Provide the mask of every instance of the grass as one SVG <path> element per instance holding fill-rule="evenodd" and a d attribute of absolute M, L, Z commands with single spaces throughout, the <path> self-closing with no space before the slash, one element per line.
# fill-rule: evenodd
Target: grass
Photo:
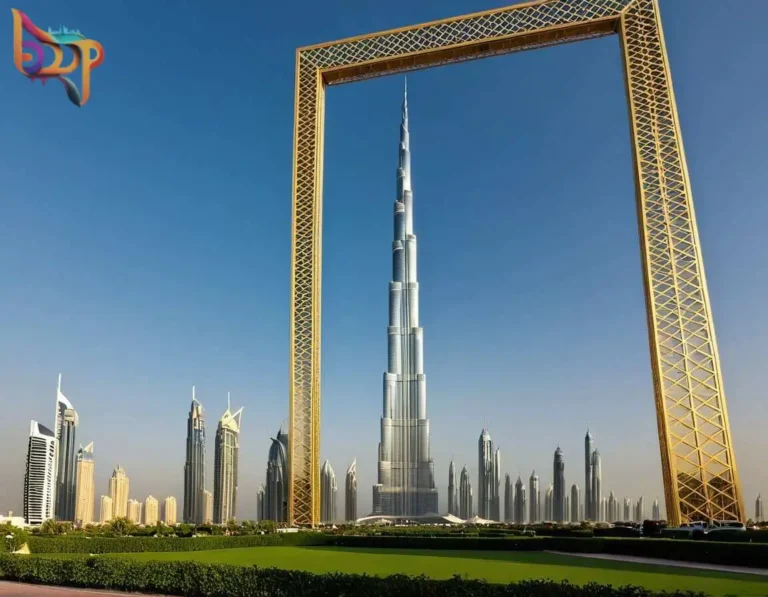
<path fill-rule="evenodd" d="M 567 580 L 579 585 L 592 581 L 617 586 L 631 584 L 655 590 L 683 590 L 702 591 L 717 597 L 768 595 L 768 577 L 747 574 L 729 573 L 646 564 L 601 560 L 542 552 L 418 550 L 324 547 L 254 547 L 220 550 L 189 552 L 116 554 L 104 557 L 120 557 L 141 560 L 189 560 L 221 564 L 254 565 L 321 573 L 332 571 L 385 576 L 393 574 L 424 575 L 435 578 L 448 578 L 454 575 L 485 579 L 493 583 L 505 583 L 527 579 Z"/>

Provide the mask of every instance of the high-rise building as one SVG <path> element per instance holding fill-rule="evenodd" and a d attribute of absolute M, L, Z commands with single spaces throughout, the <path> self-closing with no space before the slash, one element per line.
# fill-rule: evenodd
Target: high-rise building
<path fill-rule="evenodd" d="M 601 520 L 599 514 L 599 508 L 602 501 L 601 468 L 601 459 L 599 450 L 597 449 L 593 451 L 591 459 L 591 478 L 590 499 L 593 505 L 593 520 L 597 521 Z"/>
<path fill-rule="evenodd" d="M 607 497 L 603 497 L 600 502 L 599 513 L 599 522 L 605 522 L 607 518 L 607 511 L 608 501 Z"/>
<path fill-rule="evenodd" d="M 506 473 L 505 477 L 504 502 L 504 522 L 514 522 L 514 491 L 510 475 Z"/>
<path fill-rule="evenodd" d="M 618 511 L 618 502 L 615 496 L 613 490 L 609 494 L 608 501 L 606 518 L 606 522 L 616 522 L 619 518 L 617 513 Z"/>
<path fill-rule="evenodd" d="M 535 523 L 541 521 L 541 500 L 539 484 L 539 479 L 534 470 L 529 479 L 530 506 L 529 517 L 529 523 Z"/>
<path fill-rule="evenodd" d="M 392 247 L 393 274 L 389 289 L 388 366 L 384 375 L 383 400 L 378 465 L 378 482 L 374 487 L 374 513 L 388 515 L 420 515 L 438 512 L 438 494 L 434 479 L 434 463 L 430 455 L 430 438 L 426 407 L 426 379 L 423 367 L 423 330 L 419 325 L 419 289 L 417 273 L 417 241 L 413 225 L 413 202 L 407 97 L 407 92 L 403 100 L 397 175 L 397 194 L 394 206 L 394 241 Z"/>
<path fill-rule="evenodd" d="M 660 507 L 659 500 L 657 497 L 654 501 L 652 508 L 652 517 L 654 521 L 658 521 L 661 520 Z"/>
<path fill-rule="evenodd" d="M 212 492 L 205 490 L 204 495 L 203 524 L 209 524 L 213 523 L 214 501 Z"/>
<path fill-rule="evenodd" d="M 495 521 L 501 521 L 501 501 L 500 497 L 501 479 L 501 463 L 500 450 L 498 447 L 494 453 L 492 486 L 491 505 L 491 519 Z"/>
<path fill-rule="evenodd" d="M 165 498 L 163 505 L 163 522 L 165 525 L 174 526 L 177 522 L 177 503 L 176 498 L 172 496 L 169 496 Z M 202 524 L 202 498 L 200 501 L 201 505 L 200 510 L 201 517 L 200 519 Z M 201 492 L 201 498 L 203 497 Z"/>
<path fill-rule="evenodd" d="M 526 521 L 526 508 L 527 504 L 526 502 L 525 487 L 519 475 L 515 485 L 514 508 L 514 522 L 517 524 L 524 524 Z"/>
<path fill-rule="evenodd" d="M 127 518 L 132 522 L 136 524 L 141 524 L 142 504 L 137 500 L 133 499 L 129 499 L 127 503 Z"/>
<path fill-rule="evenodd" d="M 545 495 L 545 503 L 544 510 L 545 508 L 544 521 L 550 522 L 554 520 L 554 489 L 551 483 L 547 488 Z"/>
<path fill-rule="evenodd" d="M 645 507 L 644 496 L 641 496 L 638 500 L 636 504 L 635 522 L 640 523 L 644 522 L 645 518 Z"/>
<path fill-rule="evenodd" d="M 195 396 L 195 386 L 192 390 L 192 400 L 187 422 L 186 457 L 184 468 L 184 489 L 183 518 L 184 522 L 194 524 L 201 524 L 203 516 L 203 494 L 206 485 L 205 474 L 206 448 L 205 425 L 204 413 L 202 406 Z"/>
<path fill-rule="evenodd" d="M 103 524 L 108 522 L 113 519 L 113 501 L 110 496 L 102 495 L 100 499 L 100 515 L 99 522 Z"/>
<path fill-rule="evenodd" d="M 592 482 L 592 454 L 594 450 L 594 440 L 588 428 L 585 438 L 585 490 L 584 494 L 585 516 L 585 520 L 595 520 L 594 505 L 591 494 Z"/>
<path fill-rule="evenodd" d="M 570 497 L 570 512 L 571 522 L 578 522 L 581 520 L 580 513 L 580 491 L 578 485 L 574 483 L 571 488 Z"/>
<path fill-rule="evenodd" d="M 563 453 L 559 445 L 555 452 L 553 466 L 554 482 L 553 505 L 553 517 L 554 521 L 559 522 L 565 521 L 565 481 L 564 470 L 565 466 Z"/>
<path fill-rule="evenodd" d="M 473 517 L 473 496 L 472 489 L 467 468 L 465 465 L 462 469 L 460 476 L 459 495 L 459 517 L 464 520 L 467 520 Z"/>
<path fill-rule="evenodd" d="M 478 441 L 478 489 L 477 514 L 479 518 L 488 520 L 492 519 L 493 490 L 494 476 L 494 464 L 493 443 L 490 435 L 486 427 L 484 427 Z"/>
<path fill-rule="evenodd" d="M 76 465 L 75 454 L 76 446 L 75 441 L 78 422 L 78 416 L 73 406 L 61 391 L 61 373 L 58 378 L 55 429 L 57 441 L 57 448 L 55 475 L 56 480 L 55 493 L 55 515 L 58 520 L 75 521 L 75 499 Z"/>
<path fill-rule="evenodd" d="M 144 525 L 151 526 L 157 525 L 159 518 L 159 504 L 157 499 L 150 495 L 146 498 L 144 508 Z"/>
<path fill-rule="evenodd" d="M 24 483 L 23 512 L 25 523 L 31 525 L 38 525 L 47 520 L 54 518 L 56 451 L 57 440 L 53 431 L 35 421 L 31 421 Z"/>
<path fill-rule="evenodd" d="M 345 480 L 345 521 L 357 521 L 357 486 L 356 463 L 356 458 L 351 464 L 347 470 Z"/>
<path fill-rule="evenodd" d="M 337 521 L 337 512 L 336 508 L 337 498 L 337 491 L 338 489 L 335 474 L 328 460 L 322 464 L 320 475 L 321 487 L 321 522 L 330 523 Z"/>
<path fill-rule="evenodd" d="M 448 513 L 457 517 L 459 513 L 458 500 L 458 491 L 455 466 L 453 459 L 449 464 L 448 495 Z"/>
<path fill-rule="evenodd" d="M 74 520 L 76 525 L 81 527 L 94 522 L 94 475 L 93 442 L 91 442 L 84 449 L 81 444 L 77 454 L 76 467 L 76 503 Z"/>
<path fill-rule="evenodd" d="M 109 492 L 112 503 L 113 513 L 113 518 L 129 517 L 128 512 L 128 498 L 130 485 L 129 480 L 124 469 L 120 465 L 114 470 L 109 482 Z"/>
<path fill-rule="evenodd" d="M 625 497 L 624 501 L 623 516 L 623 522 L 630 522 L 634 519 L 631 514 L 632 503 L 630 498 Z"/>
<path fill-rule="evenodd" d="M 760 493 L 756 498 L 755 507 L 755 522 L 762 522 L 765 520 L 764 513 L 763 501 Z"/>
<path fill-rule="evenodd" d="M 571 512 L 570 511 L 570 494 L 566 490 L 564 501 L 564 522 L 571 522 L 570 517 Z"/>
<path fill-rule="evenodd" d="M 288 493 L 288 465 L 287 461 L 288 449 L 288 436 L 280 425 L 276 438 L 271 438 L 267 467 L 264 509 L 264 519 L 279 522 L 287 521 Z"/>
<path fill-rule="evenodd" d="M 264 485 L 260 484 L 257 490 L 257 520 L 260 521 L 267 520 L 265 511 L 266 499 L 266 491 Z"/>
<path fill-rule="evenodd" d="M 219 421 L 216 434 L 215 451 L 213 504 L 213 519 L 215 523 L 222 524 L 236 517 L 238 474 L 239 440 L 243 407 L 232 414 L 230 404 L 230 397 L 228 393 L 226 410 Z"/>

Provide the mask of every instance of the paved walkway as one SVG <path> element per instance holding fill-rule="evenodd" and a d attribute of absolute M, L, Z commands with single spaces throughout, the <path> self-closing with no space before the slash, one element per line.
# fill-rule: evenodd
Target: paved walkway
<path fill-rule="evenodd" d="M 637 563 L 658 565 L 676 567 L 709 570 L 721 572 L 727 572 L 768 576 L 768 569 L 726 565 L 717 565 L 684 561 L 619 555 L 598 553 L 571 553 L 555 551 L 551 551 L 550 553 L 569 556 Z"/>
<path fill-rule="evenodd" d="M 132 593 L 123 593 L 65 587 L 51 586 L 0 581 L 0 597 L 126 597 L 132 595 L 139 595 Z M 143 594 L 141 597 L 162 597 Z"/>

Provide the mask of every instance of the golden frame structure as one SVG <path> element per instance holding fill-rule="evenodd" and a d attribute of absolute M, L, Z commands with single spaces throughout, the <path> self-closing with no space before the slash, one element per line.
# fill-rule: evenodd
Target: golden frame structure
<path fill-rule="evenodd" d="M 657 0 L 541 0 L 297 49 L 296 76 L 293 181 L 293 236 L 290 335 L 289 521 L 299 526 L 319 523 L 321 254 L 324 98 L 326 86 L 401 72 L 614 34 L 620 36 L 631 128 L 638 218 L 652 370 L 667 513 L 671 525 L 694 520 L 742 520 L 746 519 L 730 433 L 718 353 L 684 151 Z"/>

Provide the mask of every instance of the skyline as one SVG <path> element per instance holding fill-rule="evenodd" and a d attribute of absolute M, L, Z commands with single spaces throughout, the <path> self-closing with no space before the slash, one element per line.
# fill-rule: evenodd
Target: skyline
<path fill-rule="evenodd" d="M 629 457 L 642 482 L 658 488 L 625 491 L 631 495 L 662 496 L 641 304 L 636 232 L 629 220 L 616 217 L 632 210 L 625 193 L 614 203 L 621 204 L 623 211 L 606 209 L 609 194 L 629 191 L 623 180 L 592 201 L 589 213 L 602 208 L 604 217 L 618 219 L 615 235 L 606 238 L 606 243 L 592 246 L 596 255 L 617 237 L 625 237 L 614 260 L 589 260 L 593 251 L 580 251 L 574 235 L 564 234 L 560 218 L 584 222 L 577 214 L 565 211 L 548 218 L 560 252 L 576 251 L 571 260 L 564 254 L 551 254 L 542 244 L 530 245 L 537 258 L 536 266 L 527 265 L 514 254 L 517 246 L 496 240 L 503 229 L 475 225 L 463 204 L 468 196 L 488 201 L 494 207 L 493 194 L 484 186 L 481 175 L 495 170 L 493 185 L 504 186 L 507 174 L 499 170 L 502 161 L 515 165 L 516 181 L 512 195 L 519 202 L 517 216 L 508 220 L 514 225 L 514 234 L 528 243 L 531 239 L 523 233 L 527 222 L 548 214 L 533 207 L 542 198 L 525 185 L 526 169 L 541 177 L 536 160 L 542 157 L 542 149 L 564 123 L 552 114 L 540 146 L 518 119 L 505 116 L 502 133 L 492 134 L 483 119 L 472 119 L 471 130 L 462 130 L 463 142 L 486 159 L 500 144 L 518 145 L 517 138 L 528 154 L 526 160 L 489 160 L 485 167 L 468 164 L 470 178 L 456 176 L 458 162 L 438 146 L 451 138 L 439 132 L 439 119 L 466 111 L 476 115 L 481 106 L 495 107 L 488 90 L 501 92 L 513 105 L 538 112 L 534 108 L 493 83 L 500 75 L 517 74 L 539 90 L 530 94 L 543 104 L 539 115 L 555 107 L 559 102 L 552 99 L 563 87 L 548 84 L 531 75 L 534 66 L 556 66 L 561 70 L 585 58 L 595 58 L 602 70 L 606 57 L 618 61 L 618 55 L 612 42 L 585 42 L 585 44 L 409 75 L 414 112 L 418 117 L 413 126 L 420 220 L 423 276 L 430 276 L 421 300 L 431 320 L 424 323 L 429 330 L 427 357 L 433 406 L 430 410 L 438 487 L 444 487 L 444 472 L 452 455 L 459 466 L 474 464 L 473 438 L 476 424 L 466 438 L 456 420 L 462 404 L 472 400 L 480 415 L 494 415 L 491 431 L 499 442 L 507 471 L 515 478 L 532 468 L 548 472 L 553 444 L 563 443 L 568 484 L 582 480 L 575 474 L 579 462 L 579 441 L 568 437 L 563 424 L 571 422 L 581 431 L 589 421 L 599 436 L 603 452 L 603 474 L 612 481 L 610 489 L 624 493 L 618 465 Z M 203 233 L 201 245 L 219 247 L 214 252 L 221 276 L 212 269 L 196 248 L 186 246 L 183 261 L 166 245 L 149 243 L 159 255 L 158 272 L 180 263 L 182 275 L 172 273 L 170 287 L 144 273 L 153 292 L 138 295 L 138 309 L 99 291 L 93 297 L 105 302 L 95 309 L 88 298 L 73 294 L 76 287 L 92 278 L 103 284 L 107 279 L 99 261 L 102 252 L 111 259 L 116 255 L 93 218 L 86 218 L 82 228 L 73 227 L 75 214 L 83 217 L 89 194 L 47 207 L 35 198 L 35 184 L 11 198 L 12 212 L 23 218 L 19 238 L 11 234 L 10 254 L 0 258 L 7 260 L 14 279 L 21 279 L 23 293 L 13 288 L 3 310 L 7 341 L 3 343 L 3 404 L 20 403 L 25 419 L 49 421 L 50 375 L 62 368 L 68 376 L 68 395 L 73 396 L 81 413 L 87 408 L 94 414 L 89 422 L 82 422 L 77 436 L 96 441 L 100 455 L 96 466 L 97 488 L 114 463 L 122 461 L 129 471 L 148 458 L 135 431 L 150 411 L 159 428 L 176 429 L 179 405 L 186 410 L 189 385 L 195 383 L 205 391 L 212 413 L 228 383 L 249 409 L 261 409 L 265 433 L 260 432 L 262 421 L 246 420 L 242 460 L 249 490 L 244 482 L 242 495 L 254 495 L 259 481 L 263 482 L 263 455 L 271 432 L 287 414 L 287 270 L 289 241 L 289 157 L 285 150 L 290 145 L 290 114 L 285 121 L 284 139 L 278 132 L 275 163 L 283 179 L 268 178 L 267 186 L 249 192 L 266 198 L 261 202 L 278 232 L 263 246 L 260 236 L 267 231 L 248 232 L 247 241 L 223 241 L 218 225 L 229 220 L 221 219 Z M 761 243 L 755 243 L 757 222 L 765 221 L 765 208 L 757 206 L 762 177 L 750 169 L 763 161 L 764 152 L 746 142 L 753 137 L 765 138 L 762 119 L 749 120 L 750 111 L 757 108 L 746 92 L 738 96 L 738 114 L 725 92 L 705 81 L 703 63 L 718 63 L 724 86 L 740 83 L 743 90 L 756 84 L 749 80 L 749 67 L 730 63 L 732 55 L 746 61 L 748 51 L 763 42 L 745 35 L 743 40 L 734 39 L 728 53 L 709 53 L 693 26 L 685 26 L 672 4 L 661 2 L 724 366 L 731 420 L 746 502 L 754 501 L 754 496 L 766 486 L 765 468 L 749 460 L 766 449 L 753 415 L 764 391 L 749 380 L 759 379 L 760 364 L 765 361 L 765 344 L 749 340 L 766 335 L 766 320 L 759 306 L 760 288 L 764 288 L 765 252 Z M 402 82 L 396 77 L 332 90 L 329 95 L 325 218 L 331 228 L 326 233 L 326 268 L 323 277 L 327 295 L 324 298 L 323 440 L 322 456 L 338 466 L 356 456 L 360 486 L 360 511 L 364 511 L 375 456 L 367 446 L 379 408 L 377 379 L 382 367 L 381 321 L 358 321 L 368 301 L 349 311 L 349 305 L 368 291 L 380 294 L 380 276 L 369 287 L 365 283 L 347 287 L 349 295 L 341 298 L 330 289 L 342 282 L 341 272 L 358 271 L 356 255 L 346 255 L 352 265 L 338 258 L 345 243 L 353 243 L 363 262 L 369 253 L 382 251 L 378 239 L 389 234 L 368 228 L 350 229 L 349 221 L 372 222 L 363 207 L 374 202 L 377 212 L 387 213 L 391 189 L 391 152 L 393 101 L 397 101 Z M 515 274 L 512 281 L 503 272 L 501 281 L 487 287 L 490 297 L 486 299 L 475 294 L 445 305 L 445 297 L 450 295 L 449 278 L 456 280 L 456 270 L 465 270 L 471 257 L 447 250 L 439 231 L 462 230 L 467 247 L 474 245 L 486 251 L 486 257 L 496 248 L 479 237 L 484 233 L 503 247 L 506 267 Z M 565 293 L 577 294 L 601 280 L 592 270 L 609 267 L 612 275 L 624 280 L 620 273 L 625 266 L 630 287 L 625 291 L 609 285 L 592 299 L 600 308 L 593 311 L 578 303 L 567 319 L 556 311 L 543 330 L 530 323 L 544 313 L 536 309 L 530 282 L 543 283 L 542 276 L 530 276 L 531 269 L 551 273 L 550 266 L 561 258 L 564 273 L 570 265 L 575 270 L 561 281 L 559 304 L 563 306 Z M 541 374 L 542 347 L 556 342 L 562 333 L 599 348 L 588 360 L 576 355 L 558 372 L 563 380 L 559 385 L 544 381 L 534 388 L 532 378 Z M 618 151 L 617 162 L 627 171 L 626 118 L 611 102 L 615 92 L 621 93 L 617 70 L 612 85 L 603 87 L 591 75 L 588 67 L 577 67 L 586 85 L 595 85 L 595 95 L 586 99 L 601 98 L 607 119 L 619 126 L 616 143 L 594 148 L 596 159 L 605 158 L 603 152 Z M 30 233 L 24 217 L 28 209 L 42 210 L 43 233 L 50 217 L 55 222 L 59 241 L 74 237 L 85 239 L 74 247 L 59 247 L 66 266 L 52 277 L 40 258 L 47 254 L 41 232 Z M 169 487 L 154 493 L 181 495 L 178 452 L 182 450 L 174 432 L 167 444 L 162 437 L 156 440 L 170 461 L 147 471 L 145 496 L 159 482 L 169 479 Z M 355 140 L 354 129 L 362 126 L 345 122 L 344 111 L 372 101 L 372 112 L 380 113 L 382 146 L 372 139 Z M 22 433 L 4 426 L 3 486 L 17 487 L 23 450 L 16 441 Z M 450 336 L 481 349 L 480 360 L 492 349 L 501 355 L 459 380 L 455 373 L 459 354 Z M 583 316 L 593 324 L 618 325 L 617 334 L 633 339 L 631 350 L 619 342 L 615 359 L 598 347 L 615 336 L 601 331 L 591 335 L 569 319 Z M 276 276 L 277 282 L 264 284 L 270 291 L 281 297 L 275 310 L 267 302 L 255 301 L 253 289 L 236 281 L 266 267 L 259 284 Z M 50 312 L 50 321 L 44 322 L 54 347 L 72 346 L 72 356 L 60 352 L 55 358 L 42 345 L 32 314 Z M 468 336 L 467 325 L 456 319 L 471 303 L 478 312 L 495 314 L 481 320 L 496 325 Z M 566 177 L 576 196 L 558 195 L 550 182 L 543 186 L 560 208 L 567 199 L 583 200 L 592 190 L 581 178 Z M 7 81 L 11 102 L 25 97 L 32 105 L 52 106 L 49 96 L 36 90 L 34 96 L 15 81 Z M 382 28 L 376 11 L 340 26 L 349 34 Z M 365 185 L 360 181 L 372 171 L 367 165 L 352 173 L 348 161 L 357 153 L 372 152 L 380 185 L 372 175 Z M 135 215 L 96 177 L 96 194 L 109 192 L 110 205 L 126 215 L 128 230 L 145 220 L 134 220 Z M 126 282 L 140 282 L 135 262 L 118 258 L 108 269 L 126 277 Z M 426 18 L 441 16 L 434 9 L 407 9 L 385 23 L 395 25 L 417 20 L 414 10 Z M 472 96 L 458 90 L 444 96 L 444 104 L 435 101 L 440 91 L 455 87 L 457 83 L 478 77 L 478 88 Z M 116 426 L 113 404 L 137 399 L 142 406 Z M 334 435 L 349 427 L 350 417 L 340 411 L 347 409 L 366 424 L 346 436 L 346 447 Z M 368 355 L 367 331 L 370 329 L 370 368 L 365 356 L 359 370 L 347 379 L 350 354 Z M 304 43 L 338 37 L 332 28 L 301 35 Z M 176 197 L 186 192 L 174 186 L 171 199 L 160 203 L 162 228 Z M 203 347 L 180 367 L 176 365 L 188 356 L 180 345 L 192 339 Z M 480 271 L 472 271 L 472 282 L 488 282 L 489 265 L 481 264 Z M 148 332 L 125 332 L 148 313 Z M 185 231 L 203 213 L 198 206 L 192 217 L 178 215 Z M 290 104 L 292 82 L 275 82 L 280 97 L 287 96 Z M 222 265 L 228 255 L 244 253 L 246 264 Z M 21 274 L 9 260 L 19 255 L 32 273 Z M 627 378 L 618 385 L 607 373 L 619 366 Z M 695 10 L 686 15 L 706 31 L 707 22 Z M 233 191 L 226 182 L 216 182 L 216 198 Z M 163 298 L 173 289 L 174 311 L 164 311 Z M 20 500 L 13 490 L 9 501 L 0 493 L 0 504 L 9 508 Z M 195 288 L 196 302 L 179 296 L 179 289 Z M 590 108 L 586 100 L 567 98 L 575 110 Z M 57 292 L 35 292 L 38 277 Z M 520 429 L 520 419 L 538 422 L 536 430 Z M 498 316 L 491 307 L 501 305 L 510 297 L 508 311 Z M 237 317 L 220 320 L 220 313 L 233 308 Z M 219 314 L 215 321 L 203 317 L 204 308 Z M 231 296 L 249 289 L 242 305 Z M 606 302 L 616 302 L 622 309 L 603 311 Z M 650 445 L 647 454 L 632 455 L 638 446 Z M 559 160 L 569 155 L 567 150 L 575 147 L 566 140 Z M 574 278 L 585 277 L 583 258 L 590 262 L 583 285 Z M 61 14 L 51 7 L 47 11 L 55 23 Z M 68 262 L 83 257 L 82 271 Z M 587 381 L 579 373 L 579 367 L 589 365 Z M 160 349 L 150 348 L 150 339 L 159 337 Z M 203 136 L 212 134 L 202 124 L 195 127 Z M 47 301 L 56 298 L 56 308 L 46 312 Z M 31 251 L 27 243 L 39 242 L 43 248 Z M 493 386 L 485 376 L 496 367 Z M 596 228 L 593 237 L 606 233 L 607 226 Z M 499 375 L 498 369 L 511 368 L 511 376 Z M 575 137 L 584 132 L 581 128 L 566 130 Z M 19 318 L 26 329 L 19 329 L 11 319 Z M 622 447 L 622 438 L 632 438 L 628 449 Z M 96 330 L 111 316 L 104 333 Z M 343 208 L 353 213 L 334 219 Z M 488 6 L 463 4 L 461 10 Z M 127 340 L 125 353 L 114 348 Z M 99 108 L 81 113 L 99 116 Z M 164 367 L 164 373 L 153 367 L 151 360 Z M 247 230 L 234 226 L 235 237 Z M 142 358 L 136 354 L 142 347 L 148 347 Z M 542 488 L 553 480 L 542 476 Z M 381 312 L 379 298 L 372 314 Z M 74 215 L 64 208 L 72 201 Z M 471 470 L 470 479 L 477 480 L 477 470 Z M 440 10 L 452 15 L 452 5 Z M 737 234 L 720 228 L 730 225 Z M 20 238 L 22 233 L 29 235 L 29 242 Z M 626 259 L 621 251 L 633 251 Z M 109 81 L 106 73 L 101 88 Z M 135 165 L 141 171 L 141 158 Z M 135 454 L 120 454 L 135 449 Z"/>

